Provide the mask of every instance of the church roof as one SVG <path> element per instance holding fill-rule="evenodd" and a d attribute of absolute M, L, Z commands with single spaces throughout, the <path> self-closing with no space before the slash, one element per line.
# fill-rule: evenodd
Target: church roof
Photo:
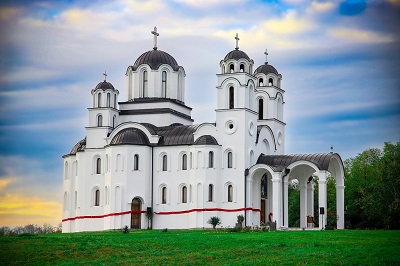
<path fill-rule="evenodd" d="M 213 136 L 209 135 L 204 135 L 200 137 L 195 141 L 194 145 L 219 145 L 217 141 Z"/>
<path fill-rule="evenodd" d="M 70 155 L 74 155 L 78 152 L 84 150 L 86 146 L 86 136 L 85 138 L 78 142 L 72 149 L 70 153 Z"/>
<path fill-rule="evenodd" d="M 179 67 L 178 63 L 177 62 L 171 55 L 166 52 L 157 49 L 153 49 L 144 53 L 140 56 L 138 57 L 133 66 L 131 66 L 133 70 L 135 70 L 141 65 L 145 64 L 149 65 L 152 70 L 157 70 L 162 64 L 166 64 L 172 67 L 174 71 L 178 71 Z"/>
<path fill-rule="evenodd" d="M 108 89 L 115 91 L 115 89 L 113 85 L 110 82 L 104 81 L 101 82 L 97 84 L 99 85 L 96 86 L 94 90 L 101 89 L 104 91 Z"/>
<path fill-rule="evenodd" d="M 134 128 L 127 128 L 122 130 L 115 135 L 111 141 L 110 145 L 127 145 L 125 144 L 134 145 L 149 145 L 149 141 L 147 137 L 140 129 Z"/>
<path fill-rule="evenodd" d="M 257 164 L 264 164 L 269 166 L 274 170 L 272 171 L 278 172 L 282 171 L 286 168 L 291 164 L 297 161 L 306 161 L 310 162 L 314 164 L 321 170 L 328 170 L 330 160 L 334 155 L 339 156 L 337 153 L 322 153 L 320 154 L 310 154 L 288 155 L 267 155 L 261 154 L 257 160 Z"/>
<path fill-rule="evenodd" d="M 244 58 L 250 61 L 250 59 L 248 55 L 244 52 L 238 49 L 234 49 L 236 50 L 233 50 L 226 55 L 224 59 L 225 61 L 231 59 L 238 60 Z"/>
<path fill-rule="evenodd" d="M 272 73 L 276 75 L 279 75 L 278 71 L 273 66 L 268 64 L 268 62 L 266 62 L 266 63 L 260 66 L 255 70 L 254 74 L 261 73 L 266 74 L 266 75 L 270 73 Z"/>

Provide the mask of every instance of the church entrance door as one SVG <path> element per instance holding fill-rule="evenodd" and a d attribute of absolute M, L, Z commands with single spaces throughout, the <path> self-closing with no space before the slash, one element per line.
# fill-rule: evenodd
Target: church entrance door
<path fill-rule="evenodd" d="M 131 214 L 131 229 L 140 229 L 141 227 L 141 200 L 137 198 L 135 198 L 132 200 L 131 209 L 132 213 Z"/>

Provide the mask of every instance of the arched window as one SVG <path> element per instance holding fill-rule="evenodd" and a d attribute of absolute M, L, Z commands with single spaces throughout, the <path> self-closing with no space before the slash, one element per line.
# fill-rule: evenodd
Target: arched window
<path fill-rule="evenodd" d="M 228 202 L 233 202 L 233 187 L 232 185 L 228 185 Z"/>
<path fill-rule="evenodd" d="M 147 97 L 148 95 L 147 96 L 148 92 L 148 78 L 147 71 L 144 71 L 143 74 L 143 82 L 142 86 L 143 90 L 143 97 Z"/>
<path fill-rule="evenodd" d="M 94 206 L 100 206 L 100 193 L 99 189 L 96 189 L 94 195 Z"/>
<path fill-rule="evenodd" d="M 263 105 L 263 99 L 260 98 L 259 101 L 258 115 L 258 119 L 261 120 L 262 120 L 264 116 L 263 115 L 263 108 L 264 110 Z"/>
<path fill-rule="evenodd" d="M 209 184 L 208 191 L 208 201 L 211 202 L 213 201 L 213 185 L 211 184 Z"/>
<path fill-rule="evenodd" d="M 115 128 L 116 121 L 116 117 L 114 114 L 113 119 L 113 128 Z"/>
<path fill-rule="evenodd" d="M 234 89 L 235 88 L 231 87 L 229 89 L 229 109 L 233 109 L 234 107 Z"/>
<path fill-rule="evenodd" d="M 111 107 L 111 97 L 110 93 L 107 93 L 107 107 Z"/>
<path fill-rule="evenodd" d="M 98 107 L 99 107 L 103 106 L 101 104 L 101 93 L 98 93 Z"/>
<path fill-rule="evenodd" d="M 277 109 L 277 119 L 281 121 L 282 121 L 283 117 L 282 112 L 282 99 L 280 98 L 278 98 Z"/>
<path fill-rule="evenodd" d="M 274 79 L 270 78 L 269 77 L 268 86 L 273 86 L 273 80 Z"/>
<path fill-rule="evenodd" d="M 184 186 L 182 188 L 182 203 L 187 203 L 187 188 L 188 187 Z"/>
<path fill-rule="evenodd" d="M 167 202 L 167 188 L 165 187 L 162 188 L 161 202 L 162 204 L 166 204 Z"/>
<path fill-rule="evenodd" d="M 134 156 L 134 165 L 133 170 L 139 170 L 139 156 L 140 155 L 136 154 Z"/>
<path fill-rule="evenodd" d="M 232 152 L 228 152 L 227 155 L 227 168 L 232 168 L 233 164 L 233 157 Z"/>
<path fill-rule="evenodd" d="M 263 86 L 263 78 L 259 78 L 259 86 Z"/>
<path fill-rule="evenodd" d="M 101 174 L 101 158 L 97 158 L 96 163 L 96 174 Z"/>
<path fill-rule="evenodd" d="M 187 170 L 187 156 L 188 155 L 184 154 L 182 156 L 182 170 Z"/>
<path fill-rule="evenodd" d="M 244 64 L 240 64 L 240 72 L 244 72 Z"/>
<path fill-rule="evenodd" d="M 114 98 L 114 108 L 117 108 L 117 96 L 115 93 Z"/>
<path fill-rule="evenodd" d="M 162 86 L 161 97 L 166 98 L 167 96 L 167 75 L 166 71 L 163 71 L 162 74 Z"/>
<path fill-rule="evenodd" d="M 210 151 L 209 154 L 209 159 L 208 166 L 209 168 L 213 168 L 214 166 L 214 155 L 213 151 Z"/>
<path fill-rule="evenodd" d="M 231 64 L 229 65 L 230 73 L 234 73 L 234 66 L 235 65 Z"/>
<path fill-rule="evenodd" d="M 162 171 L 167 171 L 167 155 L 163 155 L 162 158 Z"/>
<path fill-rule="evenodd" d="M 102 127 L 102 116 L 100 113 L 97 118 L 97 125 L 98 127 Z"/>

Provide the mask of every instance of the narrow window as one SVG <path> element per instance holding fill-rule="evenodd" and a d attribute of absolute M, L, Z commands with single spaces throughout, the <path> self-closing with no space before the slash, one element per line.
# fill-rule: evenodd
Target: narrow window
<path fill-rule="evenodd" d="M 229 89 L 229 109 L 233 109 L 234 107 L 234 89 L 235 88 L 231 87 Z"/>
<path fill-rule="evenodd" d="M 233 159 L 232 156 L 232 152 L 228 152 L 227 157 L 227 166 L 228 168 L 232 168 L 232 163 Z"/>
<path fill-rule="evenodd" d="M 114 114 L 113 119 L 113 128 L 115 128 L 116 121 L 116 117 Z"/>
<path fill-rule="evenodd" d="M 167 194 L 167 189 L 168 188 L 164 187 L 162 189 L 162 204 L 166 204 Z"/>
<path fill-rule="evenodd" d="M 230 73 L 234 73 L 234 65 L 232 64 L 229 65 L 230 71 Z"/>
<path fill-rule="evenodd" d="M 115 93 L 114 98 L 114 108 L 117 108 L 117 96 Z"/>
<path fill-rule="evenodd" d="M 147 77 L 147 71 L 144 71 L 143 74 L 143 97 L 147 97 L 148 82 Z"/>
<path fill-rule="evenodd" d="M 263 86 L 263 78 L 260 78 L 259 81 L 259 86 Z"/>
<path fill-rule="evenodd" d="M 190 169 L 193 169 L 193 156 L 191 151 L 190 154 Z"/>
<path fill-rule="evenodd" d="M 240 72 L 244 72 L 244 64 L 240 64 Z"/>
<path fill-rule="evenodd" d="M 273 86 L 273 79 L 271 78 L 269 78 L 268 86 L 269 84 L 269 86 Z"/>
<path fill-rule="evenodd" d="M 184 154 L 182 156 L 182 170 L 187 170 L 187 156 L 188 155 Z"/>
<path fill-rule="evenodd" d="M 232 202 L 233 200 L 233 187 L 232 185 L 228 185 L 228 202 Z"/>
<path fill-rule="evenodd" d="M 95 193 L 94 206 L 100 206 L 100 193 L 99 189 L 96 189 Z"/>
<path fill-rule="evenodd" d="M 208 167 L 211 168 L 215 167 L 214 166 L 214 155 L 213 151 L 210 151 L 209 154 L 209 163 Z"/>
<path fill-rule="evenodd" d="M 99 93 L 98 96 L 98 107 L 101 107 L 101 93 Z"/>
<path fill-rule="evenodd" d="M 161 93 L 163 98 L 166 98 L 167 86 L 167 75 L 166 71 L 163 71 L 162 74 L 162 89 Z"/>
<path fill-rule="evenodd" d="M 139 156 L 140 155 L 136 154 L 134 156 L 134 170 L 136 170 L 134 171 L 139 170 Z"/>
<path fill-rule="evenodd" d="M 259 99 L 259 106 L 258 115 L 258 119 L 261 120 L 263 119 L 263 99 Z"/>
<path fill-rule="evenodd" d="M 100 113 L 97 118 L 97 123 L 98 127 L 102 127 L 102 116 Z"/>
<path fill-rule="evenodd" d="M 187 203 L 187 188 L 188 187 L 184 186 L 182 188 L 182 203 Z"/>
<path fill-rule="evenodd" d="M 213 201 L 213 185 L 211 184 L 209 184 L 208 193 L 208 201 L 211 202 Z"/>
<path fill-rule="evenodd" d="M 101 174 L 101 159 L 99 158 L 97 158 L 96 163 L 96 174 Z"/>
<path fill-rule="evenodd" d="M 111 97 L 110 93 L 107 93 L 107 107 L 111 107 Z"/>
<path fill-rule="evenodd" d="M 167 155 L 163 155 L 162 160 L 162 171 L 167 171 Z"/>

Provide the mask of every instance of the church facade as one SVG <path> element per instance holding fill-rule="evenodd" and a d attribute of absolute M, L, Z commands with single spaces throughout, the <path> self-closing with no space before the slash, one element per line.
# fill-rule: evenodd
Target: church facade
<path fill-rule="evenodd" d="M 64 156 L 63 209 L 62 232 L 95 231 L 117 229 L 125 227 L 162 229 L 211 228 L 207 222 L 211 216 L 221 217 L 223 227 L 234 227 L 239 215 L 244 215 L 246 226 L 257 226 L 270 220 L 276 222 L 278 228 L 288 228 L 288 188 L 293 179 L 298 182 L 300 191 L 300 227 L 307 228 L 307 216 L 314 216 L 314 182 L 318 182 L 318 210 L 323 213 L 327 208 L 326 181 L 330 173 L 336 180 L 336 193 L 337 229 L 344 228 L 344 173 L 341 157 L 337 153 L 285 155 L 284 91 L 281 85 L 282 76 L 267 60 L 256 68 L 252 59 L 238 47 L 238 36 L 236 36 L 236 48 L 228 53 L 220 62 L 220 71 L 217 75 L 216 93 L 218 98 L 215 123 L 193 124 L 190 107 L 185 104 L 185 71 L 169 53 L 157 49 L 157 31 L 155 27 L 153 49 L 140 55 L 132 66 L 128 66 L 126 73 L 128 100 L 118 101 L 119 91 L 105 78 L 91 91 L 92 107 L 88 108 L 89 122 L 86 128 L 86 137 L 77 143 L 69 153 Z M 320 229 L 326 225 L 326 216 L 318 215 Z"/>

